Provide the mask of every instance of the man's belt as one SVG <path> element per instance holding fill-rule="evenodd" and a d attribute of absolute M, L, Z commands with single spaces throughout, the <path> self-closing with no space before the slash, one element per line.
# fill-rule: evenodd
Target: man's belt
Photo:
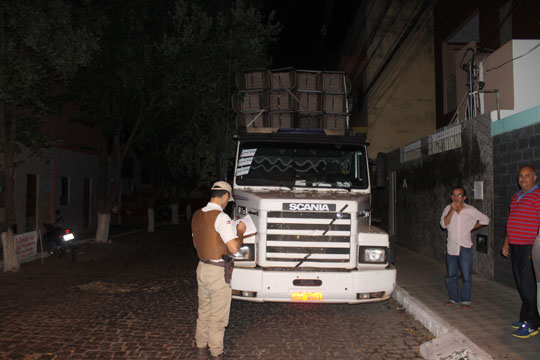
<path fill-rule="evenodd" d="M 229 256 L 225 255 L 222 256 L 223 261 L 217 261 L 219 262 L 208 260 L 204 260 L 200 259 L 200 261 L 206 264 L 209 264 L 221 267 L 223 267 L 225 271 L 224 273 L 225 279 L 226 284 L 230 284 L 231 279 L 234 265 L 233 258 Z"/>
<path fill-rule="evenodd" d="M 206 264 L 209 264 L 221 267 L 225 267 L 225 262 L 223 261 L 219 261 L 203 260 L 201 259 L 200 261 Z"/>

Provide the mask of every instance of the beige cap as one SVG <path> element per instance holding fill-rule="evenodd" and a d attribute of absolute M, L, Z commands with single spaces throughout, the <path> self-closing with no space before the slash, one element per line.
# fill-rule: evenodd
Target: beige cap
<path fill-rule="evenodd" d="M 220 181 L 216 182 L 212 185 L 211 190 L 224 190 L 228 192 L 230 196 L 229 201 L 230 202 L 234 201 L 234 199 L 232 195 L 232 189 L 230 185 L 227 182 L 223 181 Z"/>

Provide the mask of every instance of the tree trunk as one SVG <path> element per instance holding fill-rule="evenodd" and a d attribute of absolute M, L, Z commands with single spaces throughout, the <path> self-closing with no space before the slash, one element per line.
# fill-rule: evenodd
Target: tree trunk
<path fill-rule="evenodd" d="M 178 223 L 179 225 L 179 215 L 178 211 L 179 207 L 179 203 L 177 202 L 170 205 L 171 213 L 171 224 L 177 225 Z"/>
<path fill-rule="evenodd" d="M 157 200 L 157 194 L 156 187 L 153 180 L 152 180 L 152 184 L 151 195 L 148 201 L 147 210 L 148 215 L 147 232 L 154 232 L 155 228 L 155 215 L 154 217 Z"/>
<path fill-rule="evenodd" d="M 147 211 L 148 215 L 148 223 L 147 232 L 153 233 L 155 229 L 155 223 L 154 212 L 154 208 L 148 207 Z"/>
<path fill-rule="evenodd" d="M 119 157 L 120 150 L 116 140 L 115 142 L 114 151 L 115 152 L 114 173 L 112 184 L 109 184 L 109 159 L 107 151 L 107 142 L 104 134 L 100 134 L 99 176 L 98 181 L 97 207 L 98 213 L 98 226 L 96 232 L 96 243 L 109 243 L 109 230 L 112 206 L 119 193 L 119 188 L 122 160 L 120 155 Z"/>
<path fill-rule="evenodd" d="M 97 217 L 98 221 L 95 239 L 97 243 L 108 243 L 109 225 L 110 224 L 111 210 L 107 208 L 108 177 L 108 171 L 109 163 L 107 149 L 107 144 L 104 133 L 100 132 L 100 142 L 99 167 L 99 173 L 97 189 Z"/>
<path fill-rule="evenodd" d="M 16 251 L 16 246 L 13 231 L 13 227 L 15 223 L 15 188 L 14 173 L 15 169 L 14 165 L 13 152 L 6 150 L 4 154 L 5 168 L 5 223 L 7 227 L 7 232 L 3 232 L 7 235 L 2 237 L 4 249 L 4 272 L 11 271 L 17 271 L 20 269 Z M 9 149 L 11 146 L 7 146 Z"/>
<path fill-rule="evenodd" d="M 12 105 L 9 112 L 7 111 L 8 107 L 4 101 L 0 101 L 0 141 L 4 156 L 4 176 L 5 216 L 5 226 L 4 231 L 8 232 L 2 234 L 2 239 L 4 250 L 4 271 L 18 271 L 20 268 L 16 252 L 16 246 L 13 234 L 14 225 L 16 221 L 15 194 L 15 167 L 14 163 L 15 159 L 16 133 L 16 108 Z M 8 113 L 12 121 L 8 122 L 6 118 Z"/>
<path fill-rule="evenodd" d="M 14 239 L 14 235 L 10 228 L 7 232 L 2 232 L 1 235 L 3 249 L 4 255 L 4 272 L 16 271 L 20 271 L 20 266 L 18 260 L 16 252 L 16 244 Z"/>
<path fill-rule="evenodd" d="M 187 189 L 186 205 L 185 209 L 185 213 L 186 221 L 190 222 L 192 214 L 191 201 L 191 189 Z"/>
<path fill-rule="evenodd" d="M 98 212 L 98 221 L 96 233 L 96 242 L 99 243 L 109 243 L 109 227 L 110 223 L 111 213 L 102 213 Z"/>

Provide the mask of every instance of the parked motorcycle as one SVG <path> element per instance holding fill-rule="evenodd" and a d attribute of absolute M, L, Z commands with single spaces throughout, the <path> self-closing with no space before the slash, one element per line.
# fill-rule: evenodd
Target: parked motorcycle
<path fill-rule="evenodd" d="M 49 254 L 60 257 L 64 256 L 66 253 L 70 253 L 73 261 L 76 259 L 76 248 L 74 242 L 75 236 L 71 229 L 59 226 L 59 223 L 63 220 L 62 216 L 58 217 L 59 213 L 57 211 L 57 217 L 54 224 L 50 224 L 44 223 L 45 228 L 45 232 L 43 236 L 43 240 L 46 248 Z"/>

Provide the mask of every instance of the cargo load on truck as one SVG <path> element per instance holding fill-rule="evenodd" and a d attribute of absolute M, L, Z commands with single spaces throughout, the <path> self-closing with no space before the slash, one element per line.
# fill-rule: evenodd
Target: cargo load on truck
<path fill-rule="evenodd" d="M 286 69 L 250 71 L 237 75 L 236 80 L 239 91 L 233 97 L 233 109 L 237 114 L 237 128 L 246 128 L 253 132 L 271 132 L 281 128 L 310 128 L 325 129 L 328 133 L 343 134 L 349 126 L 349 110 L 348 95 L 350 86 L 344 72 L 327 72 L 286 68 Z"/>

